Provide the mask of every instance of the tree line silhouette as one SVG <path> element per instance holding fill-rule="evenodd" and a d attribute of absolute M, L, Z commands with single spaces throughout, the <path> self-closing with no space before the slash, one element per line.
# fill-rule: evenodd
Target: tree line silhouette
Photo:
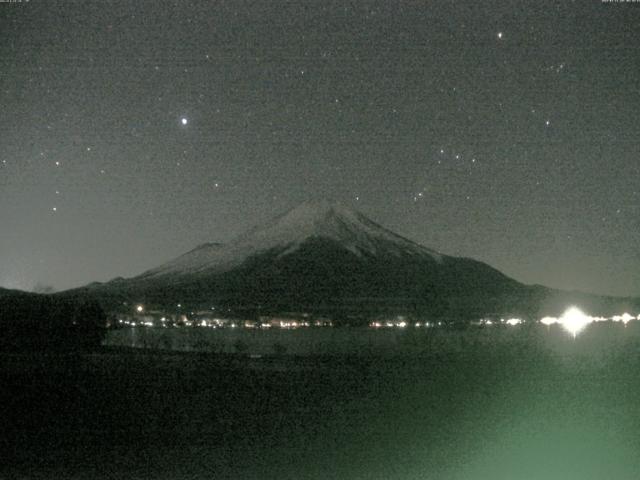
<path fill-rule="evenodd" d="M 106 331 L 106 316 L 102 308 L 96 301 L 85 298 L 72 298 L 13 291 L 0 290 L 0 351 L 61 351 L 94 350 L 100 346 Z"/>

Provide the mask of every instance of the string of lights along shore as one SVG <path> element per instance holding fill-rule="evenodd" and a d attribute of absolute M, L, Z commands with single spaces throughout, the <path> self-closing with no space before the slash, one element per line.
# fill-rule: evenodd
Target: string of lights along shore
<path fill-rule="evenodd" d="M 444 254 L 481 260 L 523 283 L 620 296 L 640 294 L 640 96 L 638 86 L 640 4 L 596 1 L 415 2 L 361 1 L 285 2 L 125 1 L 101 2 L 33 1 L 0 3 L 0 60 L 0 287 L 40 291 L 62 290 L 112 278 L 134 276 L 206 242 L 226 243 L 248 229 L 307 200 L 334 199 L 401 235 Z"/>
<path fill-rule="evenodd" d="M 285 330 L 315 327 L 333 327 L 333 322 L 327 319 L 301 319 L 263 317 L 258 320 L 231 320 L 217 314 L 212 306 L 211 311 L 189 312 L 178 315 L 167 315 L 160 311 L 148 311 L 140 304 L 135 306 L 135 314 L 119 314 L 116 320 L 118 327 L 158 327 L 162 328 L 179 327 L 196 327 L 217 329 L 238 328 L 268 330 L 273 328 Z M 627 312 L 609 317 L 595 316 L 588 315 L 575 306 L 570 306 L 560 317 L 544 316 L 537 321 L 525 321 L 520 318 L 502 318 L 498 319 L 484 318 L 472 321 L 470 325 L 476 327 L 490 327 L 494 326 L 505 327 L 516 327 L 522 325 L 539 323 L 549 328 L 556 325 L 561 327 L 574 338 L 591 324 L 604 322 L 608 324 L 621 323 L 626 327 L 629 322 L 640 320 L 640 315 L 634 316 Z M 384 320 L 374 320 L 368 323 L 368 328 L 379 329 L 426 329 L 447 327 L 442 321 L 410 321 L 404 315 Z"/>

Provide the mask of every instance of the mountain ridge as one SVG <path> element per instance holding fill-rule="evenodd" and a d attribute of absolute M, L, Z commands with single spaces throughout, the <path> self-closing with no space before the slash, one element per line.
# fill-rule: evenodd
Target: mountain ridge
<path fill-rule="evenodd" d="M 194 309 L 216 306 L 240 316 L 254 316 L 266 313 L 300 312 L 346 318 L 401 314 L 450 321 L 463 321 L 486 317 L 513 316 L 532 318 L 559 314 L 571 304 L 582 304 L 593 314 L 618 313 L 626 305 L 640 306 L 640 301 L 561 291 L 542 286 L 524 285 L 487 264 L 473 259 L 445 255 L 396 234 L 356 211 L 334 202 L 323 201 L 304 203 L 240 235 L 227 244 L 205 243 L 172 260 L 132 278 L 68 291 L 65 295 L 86 294 L 99 298 L 107 309 L 121 309 L 138 302 L 174 310 L 177 304 Z"/>

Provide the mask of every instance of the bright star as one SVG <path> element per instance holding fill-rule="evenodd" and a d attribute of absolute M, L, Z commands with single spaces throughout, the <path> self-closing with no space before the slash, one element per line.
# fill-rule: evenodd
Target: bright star
<path fill-rule="evenodd" d="M 188 123 L 188 119 L 186 117 L 182 117 L 181 120 L 181 124 L 183 125 L 187 125 Z"/>
<path fill-rule="evenodd" d="M 503 38 L 503 34 L 502 32 L 498 32 L 497 37 L 499 38 L 497 39 L 501 39 Z"/>

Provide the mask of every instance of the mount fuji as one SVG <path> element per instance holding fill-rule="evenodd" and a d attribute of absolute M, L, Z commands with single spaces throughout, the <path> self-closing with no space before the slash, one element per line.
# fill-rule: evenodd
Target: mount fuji
<path fill-rule="evenodd" d="M 405 257 L 418 258 L 427 257 L 432 261 L 441 262 L 443 257 L 436 252 L 416 244 L 380 226 L 359 213 L 339 204 L 323 201 L 315 203 L 307 202 L 266 224 L 252 229 L 227 245 L 212 243 L 204 244 L 185 254 L 159 267 L 143 273 L 137 279 L 147 279 L 167 277 L 178 279 L 182 276 L 194 274 L 219 273 L 242 265 L 249 259 L 265 253 L 277 253 L 274 260 L 279 261 L 305 247 L 309 241 L 326 242 L 360 259 L 384 256 L 400 258 Z"/>
<path fill-rule="evenodd" d="M 244 315 L 263 313 L 304 312 L 342 318 L 368 318 L 381 315 L 412 315 L 417 317 L 464 320 L 490 316 L 515 315 L 529 317 L 555 312 L 569 301 L 577 299 L 597 307 L 611 303 L 612 299 L 585 294 L 561 292 L 544 287 L 524 285 L 479 261 L 445 255 L 411 241 L 388 230 L 356 211 L 337 203 L 322 201 L 304 203 L 284 214 L 241 235 L 227 244 L 211 243 L 203 244 L 179 257 L 130 279 L 118 279 L 105 283 L 96 283 L 69 292 L 86 294 L 97 297 L 107 309 L 117 309 L 135 302 L 172 309 L 179 303 L 192 309 L 209 308 L 213 305 Z"/>

